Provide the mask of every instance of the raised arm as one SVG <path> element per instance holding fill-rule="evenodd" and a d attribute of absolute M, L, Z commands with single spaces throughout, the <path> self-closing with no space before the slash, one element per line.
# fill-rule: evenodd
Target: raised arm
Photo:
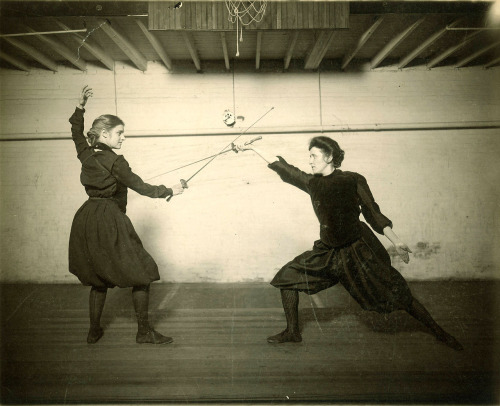
<path fill-rule="evenodd" d="M 80 94 L 77 106 L 73 114 L 68 121 L 72 124 L 71 130 L 72 134 L 72 138 L 75 144 L 76 149 L 78 158 L 83 161 L 92 153 L 89 148 L 89 146 L 83 132 L 84 130 L 84 114 L 85 110 L 84 108 L 88 100 L 93 94 L 92 89 L 87 86 L 84 86 Z"/>

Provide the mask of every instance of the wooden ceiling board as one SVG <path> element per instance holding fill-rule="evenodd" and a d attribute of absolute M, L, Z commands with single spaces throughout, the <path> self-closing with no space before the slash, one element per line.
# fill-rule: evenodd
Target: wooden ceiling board
<path fill-rule="evenodd" d="M 193 33 L 193 37 L 195 42 L 196 49 L 200 58 L 203 60 L 219 60 L 223 59 L 223 51 L 222 44 L 219 32 L 205 31 Z"/>
<path fill-rule="evenodd" d="M 289 40 L 289 31 L 264 31 L 262 35 L 262 39 L 261 58 L 273 60 L 280 59 L 284 58 L 288 48 Z"/>

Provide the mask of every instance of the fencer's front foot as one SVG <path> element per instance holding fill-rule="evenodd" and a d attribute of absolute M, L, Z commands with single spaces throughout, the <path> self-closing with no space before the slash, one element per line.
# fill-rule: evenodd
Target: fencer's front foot
<path fill-rule="evenodd" d="M 153 329 L 151 329 L 146 333 L 142 334 L 138 332 L 136 338 L 136 342 L 140 344 L 143 344 L 147 343 L 152 344 L 168 344 L 173 342 L 173 338 L 171 337 L 164 336 Z"/>
<path fill-rule="evenodd" d="M 454 337 L 447 333 L 445 333 L 442 335 L 437 337 L 439 341 L 443 342 L 446 345 L 451 348 L 455 350 L 460 351 L 464 350 L 463 346 L 461 345 L 459 341 L 454 338 Z"/>
<path fill-rule="evenodd" d="M 280 333 L 273 336 L 271 336 L 267 338 L 267 342 L 273 344 L 279 344 L 287 342 L 301 342 L 302 340 L 301 334 L 298 332 L 290 332 L 287 330 L 285 330 Z"/>
<path fill-rule="evenodd" d="M 87 343 L 89 344 L 93 344 L 97 342 L 103 335 L 104 333 L 103 329 L 100 327 L 96 328 L 90 328 L 87 338 Z"/>

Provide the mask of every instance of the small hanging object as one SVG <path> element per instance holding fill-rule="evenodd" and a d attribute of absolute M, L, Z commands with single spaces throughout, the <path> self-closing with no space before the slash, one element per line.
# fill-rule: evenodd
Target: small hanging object
<path fill-rule="evenodd" d="M 227 108 L 224 112 L 223 117 L 223 121 L 228 127 L 232 127 L 234 126 L 236 122 L 234 114 L 228 109 Z"/>

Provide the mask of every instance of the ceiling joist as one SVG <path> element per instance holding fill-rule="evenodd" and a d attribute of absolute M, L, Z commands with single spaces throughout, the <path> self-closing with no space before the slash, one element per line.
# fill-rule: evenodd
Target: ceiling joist
<path fill-rule="evenodd" d="M 88 38 L 81 36 L 77 34 L 70 34 L 71 38 L 73 38 L 78 45 L 84 48 L 103 64 L 107 68 L 112 71 L 114 70 L 114 61 L 99 45 Z M 58 20 L 54 19 L 54 23 L 64 30 L 67 31 L 71 31 L 70 28 Z"/>
<path fill-rule="evenodd" d="M 20 58 L 12 56 L 0 50 L 0 59 L 2 59 L 8 62 L 12 65 L 24 71 L 29 72 L 30 70 L 29 66 L 28 65 L 25 61 Z"/>
<path fill-rule="evenodd" d="M 192 59 L 197 71 L 201 71 L 201 65 L 199 57 L 197 53 L 193 37 L 191 33 L 189 32 L 183 31 L 182 34 L 184 40 Z"/>
<path fill-rule="evenodd" d="M 30 45 L 20 40 L 13 38 L 4 38 L 4 40 L 27 54 L 44 66 L 50 70 L 54 72 L 58 72 L 58 67 L 56 62 L 39 51 Z"/>
<path fill-rule="evenodd" d="M 319 66 L 331 43 L 335 35 L 335 31 L 331 30 L 329 31 L 320 31 L 317 35 L 316 40 L 309 54 L 306 58 L 304 66 L 304 69 L 317 69 Z"/>
<path fill-rule="evenodd" d="M 257 32 L 256 51 L 256 58 L 255 62 L 256 70 L 259 70 L 260 66 L 261 51 L 262 45 L 262 35 L 263 35 L 261 31 L 259 31 Z"/>
<path fill-rule="evenodd" d="M 484 47 L 459 61 L 455 66 L 456 68 L 460 68 L 466 65 L 470 62 L 475 59 L 492 49 L 498 46 L 500 46 L 500 41 L 496 42 Z"/>
<path fill-rule="evenodd" d="M 341 69 L 344 70 L 350 62 L 361 49 L 368 40 L 374 33 L 379 26 L 383 21 L 384 17 L 380 16 L 376 20 L 370 27 L 367 31 L 365 31 L 358 41 L 356 45 L 343 59 Z"/>
<path fill-rule="evenodd" d="M 500 57 L 496 57 L 498 58 L 495 58 L 489 62 L 484 66 L 485 68 L 486 69 L 491 68 L 493 66 L 500 64 Z"/>
<path fill-rule="evenodd" d="M 125 35 L 118 31 L 117 27 L 112 27 L 108 21 L 98 19 L 99 26 L 109 37 L 127 56 L 135 65 L 139 70 L 143 71 L 147 71 L 147 60 L 142 54 L 132 43 Z"/>
<path fill-rule="evenodd" d="M 220 36 L 222 46 L 223 54 L 225 65 L 226 70 L 230 70 L 230 66 L 228 52 L 226 37 L 226 33 L 221 31 Z"/>
<path fill-rule="evenodd" d="M 153 33 L 150 32 L 145 25 L 140 19 L 136 19 L 136 22 L 158 55 L 162 60 L 168 70 L 172 70 L 173 66 L 171 58 L 167 54 L 163 46 Z"/>
<path fill-rule="evenodd" d="M 440 38 L 448 32 L 448 28 L 454 27 L 460 23 L 463 19 L 457 19 L 447 26 L 438 31 L 428 38 L 421 44 L 405 57 L 401 59 L 398 68 L 401 69 L 406 66 L 426 49 L 434 43 Z"/>
<path fill-rule="evenodd" d="M 75 54 L 68 48 L 62 43 L 46 35 L 39 34 L 33 29 L 27 26 L 22 26 L 27 32 L 32 33 L 40 40 L 50 47 L 54 51 L 63 57 L 68 61 L 82 71 L 86 71 L 86 62 L 82 58 Z"/>
<path fill-rule="evenodd" d="M 286 54 L 284 60 L 284 70 L 288 70 L 289 66 L 293 53 L 295 47 L 298 39 L 299 34 L 299 30 L 295 30 L 291 35 Z"/>
<path fill-rule="evenodd" d="M 425 20 L 425 17 L 422 17 L 415 22 L 411 25 L 405 30 L 399 34 L 394 38 L 373 58 L 371 62 L 371 68 L 373 69 L 379 66 L 384 59 L 402 42 Z"/>
<path fill-rule="evenodd" d="M 458 50 L 462 48 L 471 42 L 475 37 L 479 35 L 481 31 L 475 31 L 466 38 L 457 44 L 448 48 L 443 52 L 434 57 L 427 65 L 427 68 L 430 69 L 434 67 L 442 61 L 451 55 Z"/>

